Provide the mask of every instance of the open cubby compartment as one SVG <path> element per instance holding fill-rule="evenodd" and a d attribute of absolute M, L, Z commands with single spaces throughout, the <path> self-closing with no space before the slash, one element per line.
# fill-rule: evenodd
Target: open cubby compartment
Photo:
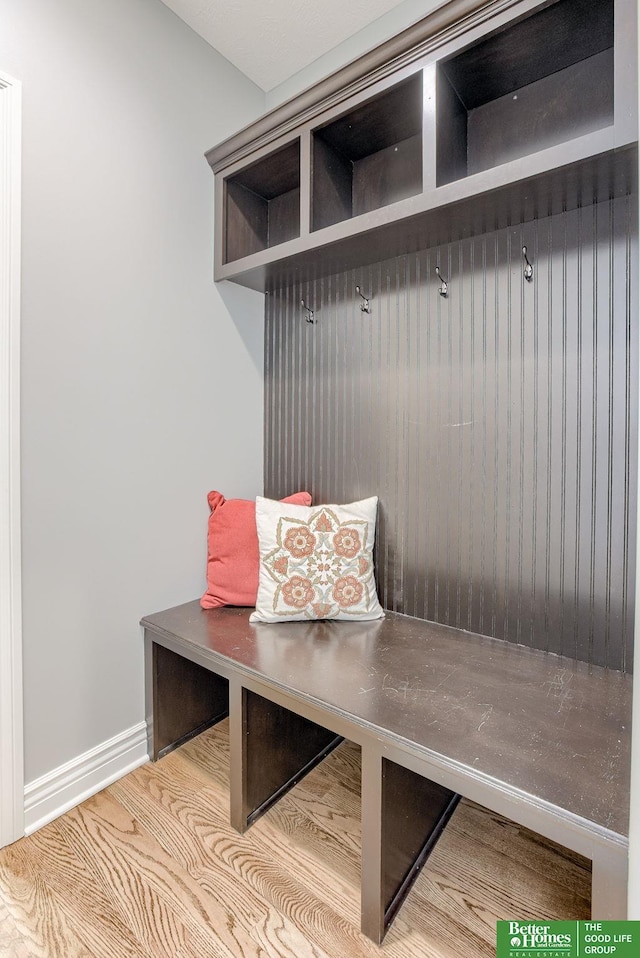
<path fill-rule="evenodd" d="M 448 183 L 613 125 L 614 119 L 614 0 L 558 0 L 437 64 L 437 109 L 436 130 L 437 186 Z"/>
<path fill-rule="evenodd" d="M 317 230 L 418 194 L 422 191 L 422 139 L 423 117 L 422 70 L 407 79 L 313 131 L 312 176 L 312 229 Z"/>
<path fill-rule="evenodd" d="M 300 233 L 300 141 L 297 139 L 225 179 L 225 262 L 231 262 L 298 237 Z"/>

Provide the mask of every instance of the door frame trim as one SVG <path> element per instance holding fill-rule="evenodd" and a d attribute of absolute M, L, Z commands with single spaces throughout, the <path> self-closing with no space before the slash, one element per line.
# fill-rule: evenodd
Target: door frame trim
<path fill-rule="evenodd" d="M 21 564 L 20 455 L 20 290 L 21 268 L 21 155 L 22 89 L 19 81 L 0 72 L 0 209 L 3 213 L 0 217 L 0 527 L 3 531 L 0 544 L 0 848 L 24 835 L 24 779 Z"/>

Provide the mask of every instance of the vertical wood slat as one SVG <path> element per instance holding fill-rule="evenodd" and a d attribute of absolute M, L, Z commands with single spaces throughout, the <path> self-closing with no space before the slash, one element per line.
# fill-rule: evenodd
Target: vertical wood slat
<path fill-rule="evenodd" d="M 266 298 L 265 494 L 276 497 L 307 487 L 317 502 L 347 501 L 377 494 L 380 499 L 376 556 L 379 595 L 386 608 L 627 671 L 632 655 L 633 551 L 637 382 L 637 320 L 631 309 L 637 297 L 637 227 L 633 197 L 623 197 L 311 282 L 280 289 Z M 523 279 L 523 244 L 534 264 L 533 281 Z M 450 286 L 447 298 L 439 295 L 438 264 Z M 306 324 L 301 298 L 315 310 L 315 325 Z M 370 300 L 371 314 L 360 311 L 359 284 Z"/>

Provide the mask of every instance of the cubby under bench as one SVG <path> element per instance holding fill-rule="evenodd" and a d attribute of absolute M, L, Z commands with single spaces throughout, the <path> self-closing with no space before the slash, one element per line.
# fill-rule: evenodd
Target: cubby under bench
<path fill-rule="evenodd" d="M 362 879 L 361 926 L 364 934 L 379 943 L 462 795 L 592 860 L 592 917 L 597 920 L 626 918 L 630 749 L 631 676 L 394 613 L 370 622 L 299 622 L 251 626 L 250 609 L 228 608 L 205 611 L 194 601 L 144 618 L 149 755 L 154 760 L 229 714 L 231 823 L 241 833 L 346 737 L 362 748 Z"/>

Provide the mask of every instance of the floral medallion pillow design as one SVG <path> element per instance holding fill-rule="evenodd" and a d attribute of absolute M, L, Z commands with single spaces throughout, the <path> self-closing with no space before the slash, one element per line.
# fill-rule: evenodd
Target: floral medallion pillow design
<path fill-rule="evenodd" d="M 326 619 L 365 620 L 380 618 L 384 614 L 377 596 L 374 574 L 373 551 L 377 505 L 377 496 L 345 505 L 296 506 L 258 496 L 256 500 L 256 520 L 260 550 L 259 585 L 255 611 L 250 618 L 250 622 L 279 622 L 293 620 Z"/>

